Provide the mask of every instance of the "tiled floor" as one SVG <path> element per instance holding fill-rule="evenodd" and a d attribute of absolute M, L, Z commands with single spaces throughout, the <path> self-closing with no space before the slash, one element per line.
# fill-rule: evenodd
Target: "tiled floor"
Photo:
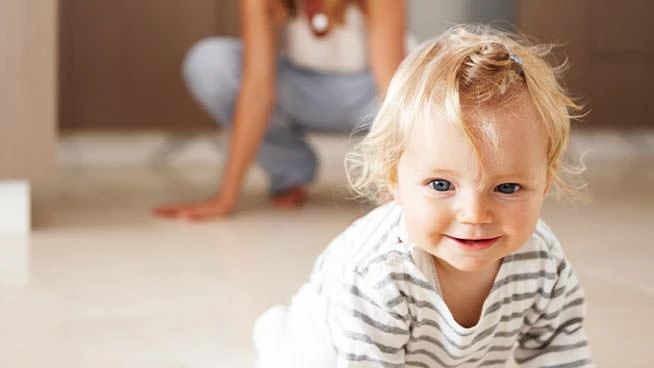
<path fill-rule="evenodd" d="M 312 201 L 300 211 L 277 212 L 266 203 L 263 175 L 255 170 L 249 178 L 238 215 L 228 219 L 198 224 L 168 222 L 149 218 L 149 206 L 171 200 L 192 199 L 210 195 L 216 186 L 218 169 L 209 165 L 148 168 L 131 165 L 63 165 L 56 180 L 34 189 L 36 231 L 29 237 L 0 235 L 0 368 L 46 367 L 64 368 L 129 367 L 150 368 L 253 367 L 250 333 L 254 317 L 270 304 L 286 301 L 308 274 L 314 258 L 328 241 L 365 210 L 363 206 L 341 199 L 345 182 L 340 157 L 345 146 L 325 144 L 321 146 L 325 160 L 319 183 L 314 187 Z M 588 156 L 588 173 L 593 201 L 589 205 L 548 201 L 543 216 L 558 234 L 584 286 L 589 304 L 588 330 L 597 362 L 603 367 L 637 368 L 652 366 L 651 351 L 654 303 L 654 148 L 648 141 L 626 153 L 614 154 L 615 145 L 605 146 L 606 140 L 587 139 L 575 147 L 594 150 Z"/>

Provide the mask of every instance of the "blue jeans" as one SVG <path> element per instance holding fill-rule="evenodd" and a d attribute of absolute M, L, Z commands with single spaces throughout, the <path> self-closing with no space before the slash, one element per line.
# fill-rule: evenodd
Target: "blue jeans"
<path fill-rule="evenodd" d="M 267 131 L 258 152 L 256 160 L 270 178 L 270 193 L 276 194 L 293 187 L 311 182 L 316 175 L 318 159 L 305 139 L 306 130 L 329 132 L 347 133 L 367 127 L 372 120 L 378 108 L 377 91 L 374 81 L 369 71 L 354 73 L 329 73 L 306 70 L 296 66 L 280 55 L 277 62 L 276 101 L 268 125 Z M 230 127 L 242 73 L 242 46 L 239 40 L 221 37 L 213 37 L 199 41 L 188 52 L 182 65 L 185 82 L 195 100 L 204 107 L 215 120 L 226 128 Z"/>

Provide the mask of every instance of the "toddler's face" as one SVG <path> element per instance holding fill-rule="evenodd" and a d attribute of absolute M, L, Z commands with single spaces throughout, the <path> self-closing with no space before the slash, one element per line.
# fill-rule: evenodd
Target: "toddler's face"
<path fill-rule="evenodd" d="M 486 110 L 470 120 L 473 126 L 484 129 L 496 137 L 496 149 L 486 142 L 477 147 L 481 156 L 477 155 L 460 128 L 445 121 L 434 121 L 434 129 L 415 131 L 410 139 L 408 148 L 399 161 L 397 171 L 397 181 L 392 188 L 395 199 L 404 208 L 406 228 L 410 241 L 456 269 L 463 271 L 480 271 L 490 266 L 496 266 L 499 260 L 521 247 L 531 236 L 538 220 L 543 200 L 549 186 L 547 171 L 547 145 L 546 134 L 536 110 L 528 100 L 522 98 L 509 108 Z"/>

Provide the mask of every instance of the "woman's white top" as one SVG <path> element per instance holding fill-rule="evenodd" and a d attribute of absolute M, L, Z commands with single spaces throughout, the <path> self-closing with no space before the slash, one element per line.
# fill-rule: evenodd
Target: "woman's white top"
<path fill-rule="evenodd" d="M 318 71 L 333 72 L 354 72 L 364 70 L 367 66 L 367 35 L 365 18 L 361 10 L 355 5 L 349 5 L 344 14 L 344 23 L 332 28 L 328 34 L 323 37 L 316 37 L 311 30 L 305 13 L 301 12 L 286 25 L 284 32 L 285 52 L 290 61 L 300 67 Z"/>
<path fill-rule="evenodd" d="M 332 28 L 328 34 L 323 37 L 316 37 L 311 30 L 305 13 L 299 11 L 299 15 L 288 22 L 284 30 L 284 52 L 291 62 L 300 67 L 321 72 L 358 72 L 364 70 L 368 67 L 368 59 L 367 30 L 366 19 L 361 9 L 354 4 L 350 4 L 346 9 L 344 16 L 344 22 Z M 417 42 L 408 34 L 407 46 L 410 50 Z"/>

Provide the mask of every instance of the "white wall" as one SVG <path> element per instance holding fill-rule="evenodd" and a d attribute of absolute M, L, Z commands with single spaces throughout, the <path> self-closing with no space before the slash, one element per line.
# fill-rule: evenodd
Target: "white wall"
<path fill-rule="evenodd" d="M 435 36 L 450 26 L 457 23 L 468 23 L 472 22 L 477 23 L 498 23 L 505 26 L 514 23 L 515 5 L 516 0 L 409 0 L 409 11 L 411 28 L 415 35 L 421 40 Z"/>

